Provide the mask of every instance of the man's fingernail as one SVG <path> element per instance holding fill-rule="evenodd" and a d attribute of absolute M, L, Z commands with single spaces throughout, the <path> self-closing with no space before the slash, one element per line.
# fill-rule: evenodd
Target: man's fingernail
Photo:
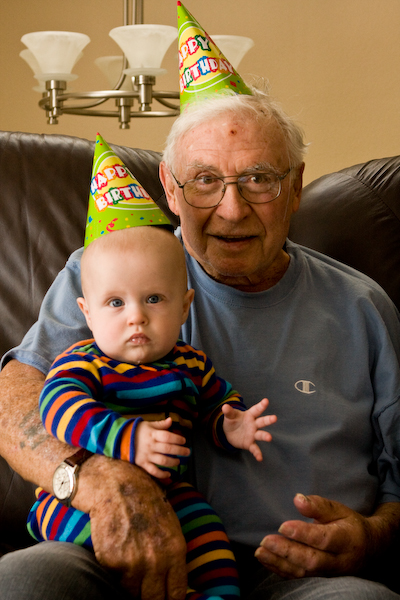
<path fill-rule="evenodd" d="M 282 524 L 278 530 L 278 532 L 286 537 L 290 538 L 294 535 L 294 531 L 292 527 L 287 526 L 284 524 Z"/>
<path fill-rule="evenodd" d="M 296 498 L 300 500 L 300 501 L 304 503 L 308 503 L 310 502 L 308 497 L 303 494 L 299 493 L 297 493 L 296 496 Z"/>

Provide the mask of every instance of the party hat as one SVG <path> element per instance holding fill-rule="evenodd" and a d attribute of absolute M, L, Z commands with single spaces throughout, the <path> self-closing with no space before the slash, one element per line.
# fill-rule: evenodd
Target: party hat
<path fill-rule="evenodd" d="M 238 94 L 252 95 L 251 91 L 230 63 L 205 31 L 179 0 L 177 3 L 178 19 L 180 98 L 181 111 L 190 103 L 210 97 L 217 93 L 232 91 Z"/>
<path fill-rule="evenodd" d="M 169 220 L 119 158 L 99 134 L 97 134 L 93 164 L 85 238 L 85 247 L 98 238 L 111 232 L 132 227 L 148 225 L 155 225 L 172 226 Z"/>

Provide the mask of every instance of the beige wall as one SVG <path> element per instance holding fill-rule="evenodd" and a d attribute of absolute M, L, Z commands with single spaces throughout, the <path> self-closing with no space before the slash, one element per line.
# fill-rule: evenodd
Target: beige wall
<path fill-rule="evenodd" d="M 307 161 L 306 182 L 328 172 L 372 158 L 400 154 L 400 0 L 253 0 L 186 0 L 185 4 L 210 34 L 229 33 L 246 35 L 254 38 L 255 46 L 242 61 L 238 69 L 245 80 L 251 73 L 269 78 L 273 94 L 302 125 L 311 144 Z M 94 139 L 98 130 L 108 142 L 161 150 L 171 119 L 134 119 L 129 131 L 119 130 L 117 122 L 107 118 L 86 118 L 66 115 L 61 118 L 58 126 L 47 126 L 44 113 L 35 105 L 40 97 L 32 88 L 35 84 L 31 71 L 18 55 L 24 47 L 19 38 L 26 32 L 47 29 L 79 31 L 88 34 L 92 41 L 84 52 L 84 57 L 75 68 L 78 80 L 69 85 L 71 90 L 103 89 L 107 87 L 104 77 L 92 63 L 96 56 L 120 53 L 107 33 L 111 28 L 122 24 L 122 0 L 10 0 L 2 2 L 0 28 L 0 129 L 72 135 Z M 145 21 L 176 25 L 176 0 L 145 0 Z M 178 89 L 176 52 L 174 47 L 168 53 L 164 65 L 171 72 L 158 81 L 157 89 Z"/>

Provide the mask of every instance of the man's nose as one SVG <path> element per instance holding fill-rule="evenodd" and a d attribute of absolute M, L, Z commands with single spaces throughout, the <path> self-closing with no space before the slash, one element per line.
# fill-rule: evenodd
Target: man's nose
<path fill-rule="evenodd" d="M 235 181 L 225 181 L 225 192 L 221 201 L 217 207 L 218 215 L 221 217 L 234 222 L 241 220 L 250 214 L 252 210 L 251 206 L 246 201 L 241 195 L 238 188 L 238 183 L 236 179 Z"/>

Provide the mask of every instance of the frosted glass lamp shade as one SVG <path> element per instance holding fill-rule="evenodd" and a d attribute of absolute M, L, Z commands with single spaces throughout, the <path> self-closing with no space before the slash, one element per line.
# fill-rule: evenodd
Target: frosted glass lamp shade
<path fill-rule="evenodd" d="M 27 63 L 32 70 L 35 76 L 41 72 L 38 61 L 36 59 L 32 52 L 28 49 L 25 49 L 20 52 L 19 56 Z"/>
<path fill-rule="evenodd" d="M 39 66 L 40 72 L 36 77 L 43 82 L 52 79 L 56 79 L 68 81 L 77 77 L 71 74 L 74 65 L 79 58 L 84 47 L 91 41 L 87 35 L 78 33 L 61 31 L 44 31 L 42 32 L 33 32 L 24 35 L 21 40 L 33 54 Z"/>
<path fill-rule="evenodd" d="M 242 36 L 224 35 L 212 35 L 210 36 L 219 49 L 229 61 L 235 70 L 244 56 L 254 45 L 254 41 L 250 38 Z"/>
<path fill-rule="evenodd" d="M 100 70 L 106 77 L 110 88 L 114 88 L 119 80 L 122 71 L 123 63 L 123 56 L 105 56 L 98 58 L 94 61 L 96 65 Z M 127 91 L 132 91 L 132 83 L 130 78 L 126 77 L 120 89 Z"/>
<path fill-rule="evenodd" d="M 36 77 L 40 73 L 40 68 L 38 63 L 36 59 L 30 50 L 26 48 L 20 52 L 19 56 L 25 61 L 32 70 Z M 39 92 L 45 92 L 46 90 L 44 82 L 40 82 L 39 85 L 34 87 L 33 90 Z"/>
<path fill-rule="evenodd" d="M 140 75 L 152 75 L 156 76 L 167 72 L 161 66 L 162 61 L 170 45 L 177 37 L 178 33 L 177 28 L 165 25 L 159 25 L 140 24 L 123 26 L 112 29 L 109 33 L 110 37 L 115 41 L 125 54 L 131 67 L 125 71 L 129 76 Z"/>

